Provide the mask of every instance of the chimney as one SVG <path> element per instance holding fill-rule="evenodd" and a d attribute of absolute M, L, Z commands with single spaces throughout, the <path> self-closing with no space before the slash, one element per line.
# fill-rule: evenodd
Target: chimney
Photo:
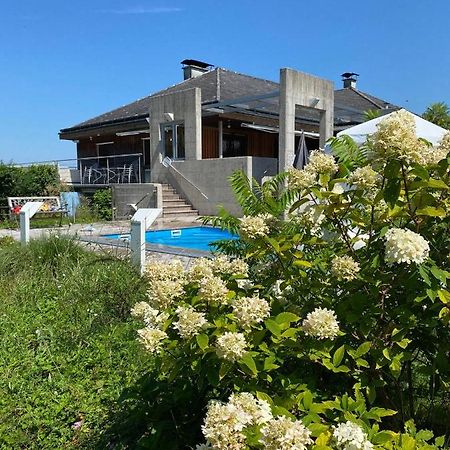
<path fill-rule="evenodd" d="M 356 89 L 357 77 L 358 79 L 359 74 L 351 72 L 346 72 L 342 74 L 343 86 L 345 88 L 351 88 Z"/>
<path fill-rule="evenodd" d="M 191 59 L 186 59 L 181 62 L 183 65 L 184 80 L 185 80 L 199 76 L 209 71 L 214 66 L 204 62 Z"/>

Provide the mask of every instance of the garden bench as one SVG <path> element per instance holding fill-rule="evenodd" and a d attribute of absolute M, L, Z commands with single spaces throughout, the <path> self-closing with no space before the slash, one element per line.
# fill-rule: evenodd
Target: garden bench
<path fill-rule="evenodd" d="M 43 196 L 41 197 L 7 197 L 8 204 L 9 208 L 9 214 L 11 219 L 18 215 L 23 205 L 24 205 L 28 202 L 43 202 L 43 204 L 40 208 L 37 214 L 43 215 L 56 214 L 60 214 L 60 218 L 62 221 L 62 217 L 68 213 L 67 209 L 61 205 L 60 198 L 56 196 Z"/>

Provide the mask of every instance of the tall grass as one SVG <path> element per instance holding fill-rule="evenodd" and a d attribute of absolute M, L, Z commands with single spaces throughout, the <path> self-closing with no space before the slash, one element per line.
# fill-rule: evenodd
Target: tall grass
<path fill-rule="evenodd" d="M 108 416 L 116 407 L 116 402 L 123 390 L 132 385 L 148 370 L 149 361 L 139 349 L 135 339 L 135 327 L 129 320 L 130 306 L 145 298 L 145 288 L 139 276 L 128 263 L 106 256 L 87 252 L 69 238 L 51 237 L 44 240 L 33 241 L 26 248 L 7 241 L 0 249 L 0 449 L 49 449 L 78 448 L 86 444 L 92 436 L 101 434 Z"/>

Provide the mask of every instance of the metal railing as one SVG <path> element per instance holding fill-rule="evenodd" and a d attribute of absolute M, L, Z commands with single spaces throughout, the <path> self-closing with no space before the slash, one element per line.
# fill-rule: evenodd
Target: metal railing
<path fill-rule="evenodd" d="M 60 175 L 61 181 L 70 184 L 106 185 L 118 183 L 139 183 L 143 181 L 143 176 L 142 153 L 128 153 L 115 155 L 88 157 L 56 160 L 38 161 L 14 164 L 16 166 L 24 167 L 33 165 L 52 164 L 57 166 Z"/>

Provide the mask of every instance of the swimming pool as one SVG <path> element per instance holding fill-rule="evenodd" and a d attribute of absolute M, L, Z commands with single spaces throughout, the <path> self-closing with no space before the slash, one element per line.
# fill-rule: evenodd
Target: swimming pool
<path fill-rule="evenodd" d="M 213 242 L 221 240 L 229 240 L 238 239 L 238 236 L 221 229 L 209 227 L 191 227 L 187 228 L 182 228 L 174 230 L 166 230 L 146 231 L 146 243 L 155 244 L 199 250 L 208 251 L 216 249 L 212 244 Z M 108 235 L 104 235 L 104 237 L 115 239 L 122 238 L 127 235 L 113 234 Z"/>

